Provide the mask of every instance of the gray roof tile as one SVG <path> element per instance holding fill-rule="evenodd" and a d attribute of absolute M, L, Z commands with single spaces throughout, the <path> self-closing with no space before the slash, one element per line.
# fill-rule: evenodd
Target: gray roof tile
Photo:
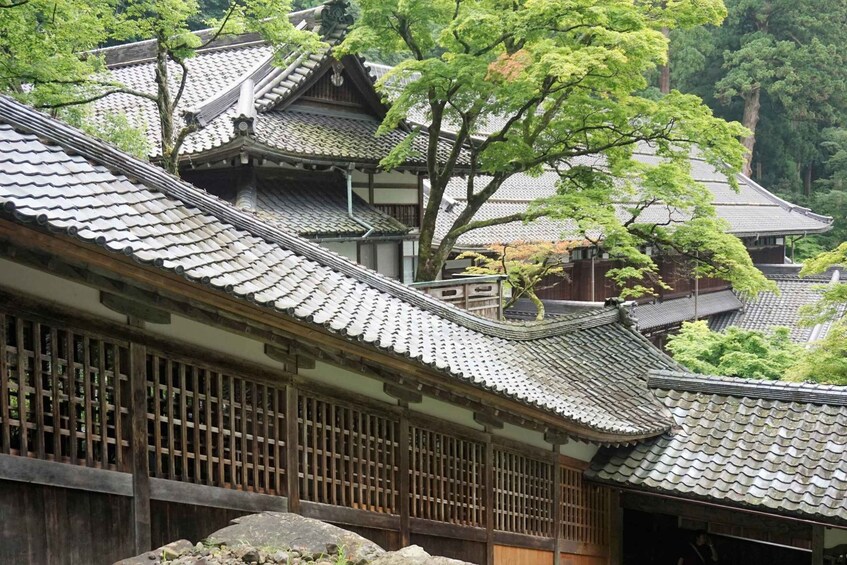
<path fill-rule="evenodd" d="M 462 381 L 551 413 L 581 427 L 583 438 L 621 437 L 636 440 L 668 430 L 669 416 L 652 398 L 641 375 L 654 368 L 677 368 L 676 364 L 634 331 L 618 323 L 619 311 L 608 309 L 539 324 L 514 324 L 482 319 L 352 263 L 286 231 L 275 228 L 221 200 L 45 116 L 6 98 L 0 98 L 0 154 L 7 164 L 20 164 L 13 156 L 22 154 L 35 168 L 8 170 L 0 189 L 0 207 L 17 221 L 30 222 L 38 218 L 43 225 L 125 253 L 140 261 L 180 275 L 307 324 L 313 324 L 370 347 L 397 354 L 440 371 L 446 379 Z M 47 178 L 62 191 L 62 198 L 44 198 L 37 184 Z M 106 170 L 121 171 L 95 182 L 80 182 L 80 176 Z M 65 160 L 57 159 L 56 144 L 63 148 Z M 119 222 L 104 222 L 102 210 Z M 71 172 L 64 164 L 74 164 L 78 172 Z"/>
<path fill-rule="evenodd" d="M 346 190 L 342 182 L 332 184 L 328 182 L 259 177 L 257 185 L 256 215 L 270 225 L 276 225 L 305 237 L 361 237 L 369 230 L 348 216 Z M 353 199 L 353 212 L 355 217 L 374 227 L 373 235 L 404 235 L 411 229 L 372 206 L 354 194 Z"/>
<path fill-rule="evenodd" d="M 710 377 L 662 371 L 651 372 L 649 383 L 658 398 L 673 414 L 679 431 L 631 448 L 604 448 L 597 454 L 587 474 L 593 480 L 625 487 L 749 508 L 843 525 L 847 523 L 847 484 L 843 470 L 847 465 L 847 392 L 842 387 Z M 711 445 L 717 447 L 718 457 L 713 454 Z"/>
<path fill-rule="evenodd" d="M 740 237 L 775 234 L 815 233 L 829 230 L 832 220 L 780 199 L 747 177 L 739 176 L 739 191 L 735 192 L 725 177 L 703 159 L 692 157 L 692 176 L 711 192 L 717 215 L 728 222 L 730 232 Z M 462 235 L 458 242 L 459 247 L 474 248 L 516 241 L 554 241 L 581 238 L 575 225 L 572 221 L 542 218 L 526 223 L 516 222 L 473 230 Z M 473 219 L 483 220 L 507 216 L 525 211 L 532 200 L 555 196 L 558 176 L 555 172 L 549 171 L 537 176 L 520 174 L 510 177 L 477 213 Z M 447 187 L 443 208 L 449 208 L 448 203 L 454 203 L 450 210 L 439 214 L 436 239 L 441 240 L 464 207 L 466 196 L 466 179 L 457 177 Z M 684 221 L 687 215 L 677 210 L 670 212 L 663 206 L 650 206 L 641 215 L 642 221 L 649 223 L 663 223 L 669 220 Z M 645 147 L 634 156 L 637 160 L 646 162 L 655 161 L 656 157 Z M 626 204 L 616 204 L 616 210 L 623 221 L 632 215 L 625 212 Z M 479 178 L 477 186 L 482 187 L 489 178 L 484 176 Z M 595 165 L 599 166 L 600 160 L 594 157 Z"/>
<path fill-rule="evenodd" d="M 821 276 L 799 277 L 796 272 L 800 265 L 795 267 L 795 274 L 785 273 L 774 274 L 766 272 L 766 276 L 777 285 L 779 293 L 767 292 L 761 293 L 757 298 L 743 301 L 743 308 L 712 317 L 709 321 L 710 328 L 716 331 L 722 331 L 732 326 L 748 330 L 768 331 L 777 326 L 789 327 L 791 340 L 803 344 L 814 337 L 818 339 L 823 338 L 830 328 L 831 323 L 824 323 L 816 332 L 814 327 L 800 325 L 802 307 L 817 302 L 821 297 L 822 288 L 831 280 L 831 276 Z M 840 314 L 844 314 L 843 307 Z"/>

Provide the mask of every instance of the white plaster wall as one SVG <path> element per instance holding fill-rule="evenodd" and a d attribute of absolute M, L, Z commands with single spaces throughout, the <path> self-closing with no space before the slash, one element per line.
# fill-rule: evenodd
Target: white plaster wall
<path fill-rule="evenodd" d="M 393 171 L 389 172 L 386 172 L 374 174 L 374 183 L 396 183 L 400 185 L 413 184 L 417 184 L 417 177 L 415 173 Z M 355 170 L 353 172 L 352 179 L 354 183 L 367 183 L 369 178 L 368 174 Z"/>
<path fill-rule="evenodd" d="M 373 378 L 316 360 L 315 369 L 309 370 L 300 370 L 299 374 L 306 379 L 350 391 L 390 404 L 396 404 L 395 400 L 383 392 L 383 387 L 381 382 Z"/>
<path fill-rule="evenodd" d="M 825 528 L 824 543 L 824 548 L 830 548 L 847 543 L 847 529 L 833 528 Z"/>
<path fill-rule="evenodd" d="M 98 290 L 58 277 L 54 275 L 6 260 L 0 258 L 0 285 L 8 288 L 13 289 L 65 306 L 70 307 L 114 321 L 125 323 L 127 317 L 100 305 L 100 295 Z"/>
<path fill-rule="evenodd" d="M 430 397 L 424 396 L 422 402 L 410 405 L 410 411 L 434 417 L 480 431 L 485 429 L 473 420 L 473 412 Z"/>
<path fill-rule="evenodd" d="M 374 188 L 374 204 L 418 204 L 417 190 L 412 188 Z M 362 187 L 354 187 L 353 192 L 367 202 L 369 198 L 369 189 Z"/>
<path fill-rule="evenodd" d="M 321 242 L 321 245 L 326 248 L 355 262 L 357 261 L 357 245 L 355 241 L 349 241 L 345 242 Z"/>

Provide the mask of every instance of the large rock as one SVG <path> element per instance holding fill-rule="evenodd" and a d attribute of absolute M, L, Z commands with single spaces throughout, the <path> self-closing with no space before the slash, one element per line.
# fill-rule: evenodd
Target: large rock
<path fill-rule="evenodd" d="M 394 552 L 388 552 L 371 562 L 370 565 L 472 565 L 470 563 L 440 556 L 431 556 L 422 548 L 416 545 L 413 545 Z"/>
<path fill-rule="evenodd" d="M 290 513 L 272 512 L 264 512 L 235 519 L 233 524 L 215 532 L 208 537 L 205 543 L 209 545 L 236 547 L 242 545 L 260 548 L 269 553 L 277 551 L 296 553 L 302 556 L 310 556 L 317 560 L 323 555 L 329 556 L 342 552 L 348 563 L 355 565 L 369 563 L 386 553 L 381 547 L 359 535 L 323 522 Z"/>

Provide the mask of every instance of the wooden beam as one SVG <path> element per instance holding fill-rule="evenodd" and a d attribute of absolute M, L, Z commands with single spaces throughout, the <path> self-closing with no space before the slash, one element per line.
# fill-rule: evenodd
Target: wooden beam
<path fill-rule="evenodd" d="M 59 462 L 34 459 L 15 455 L 0 454 L 0 479 L 4 480 L 43 485 L 47 486 L 81 490 L 113 495 L 129 497 L 133 495 L 132 478 L 130 474 L 115 471 L 86 467 Z"/>
<path fill-rule="evenodd" d="M 646 512 L 677 516 L 703 522 L 712 522 L 759 529 L 765 529 L 790 535 L 799 538 L 807 540 L 811 539 L 811 523 L 771 515 L 761 512 L 733 508 L 710 503 L 684 500 L 672 497 L 625 491 L 621 495 L 621 508 Z"/>
<path fill-rule="evenodd" d="M 401 401 L 408 403 L 422 403 L 422 395 L 420 392 L 404 387 L 385 382 L 383 385 L 383 390 L 386 395 Z"/>
<path fill-rule="evenodd" d="M 131 435 L 130 439 L 132 468 L 133 515 L 135 552 L 139 554 L 152 549 L 151 530 L 150 482 L 147 451 L 148 437 L 147 437 L 146 350 L 145 346 L 135 343 L 130 343 L 130 380 L 131 400 L 130 409 Z"/>
<path fill-rule="evenodd" d="M 552 502 L 553 506 L 553 565 L 560 565 L 561 561 L 561 546 L 562 514 L 562 491 L 560 465 L 560 444 L 553 444 L 551 447 L 553 478 L 552 484 L 553 490 Z"/>
<path fill-rule="evenodd" d="M 494 532 L 494 542 L 498 545 L 505 545 L 549 551 L 554 551 L 554 539 L 529 535 L 500 531 Z"/>
<path fill-rule="evenodd" d="M 400 544 L 402 548 L 410 545 L 410 511 L 410 423 L 407 415 L 405 413 L 400 417 L 399 426 L 398 442 L 399 456 L 399 476 L 398 493 L 400 498 L 399 502 L 400 522 L 399 526 L 400 534 Z"/>
<path fill-rule="evenodd" d="M 475 422 L 483 426 L 486 426 L 493 429 L 502 429 L 504 425 L 503 421 L 496 416 L 485 412 L 475 411 L 473 415 L 473 418 Z"/>
<path fill-rule="evenodd" d="M 471 541 L 486 542 L 486 532 L 485 528 L 474 527 L 470 526 L 463 526 L 419 518 L 410 518 L 410 532 L 426 535 Z"/>
<path fill-rule="evenodd" d="M 609 565 L 623 565 L 623 512 L 620 501 L 620 491 L 612 488 L 610 496 L 610 513 L 609 517 L 610 539 L 609 549 L 610 555 Z"/>
<path fill-rule="evenodd" d="M 100 295 L 100 303 L 107 308 L 121 314 L 133 317 L 146 322 L 164 325 L 171 323 L 171 316 L 169 312 L 107 292 L 101 290 Z"/>
<path fill-rule="evenodd" d="M 286 455 L 286 469 L 287 491 L 289 512 L 300 513 L 299 468 L 298 445 L 299 441 L 298 426 L 298 389 L 292 385 L 287 385 L 285 393 L 286 403 L 285 421 L 286 427 L 285 441 Z"/>
<path fill-rule="evenodd" d="M 824 526 L 820 525 L 813 525 L 811 533 L 811 545 L 812 549 L 811 558 L 811 565 L 824 565 L 824 556 L 825 534 Z"/>
<path fill-rule="evenodd" d="M 565 445 L 569 443 L 570 439 L 568 434 L 562 431 L 550 429 L 544 432 L 544 441 L 551 444 L 556 445 Z"/>
<path fill-rule="evenodd" d="M 485 466 L 483 479 L 484 483 L 485 509 L 486 553 L 485 563 L 488 565 L 494 565 L 494 547 L 495 543 L 494 539 L 495 517 L 494 509 L 495 499 L 495 450 L 490 435 L 486 438 L 485 445 Z"/>
<path fill-rule="evenodd" d="M 399 516 L 319 503 L 303 501 L 300 504 L 300 514 L 307 517 L 342 525 L 352 525 L 394 531 L 399 529 Z"/>
<path fill-rule="evenodd" d="M 152 500 L 175 501 L 184 504 L 216 508 L 221 508 L 251 512 L 274 511 L 288 512 L 288 501 L 286 497 L 241 491 L 237 490 L 155 478 L 150 478 L 150 495 Z"/>

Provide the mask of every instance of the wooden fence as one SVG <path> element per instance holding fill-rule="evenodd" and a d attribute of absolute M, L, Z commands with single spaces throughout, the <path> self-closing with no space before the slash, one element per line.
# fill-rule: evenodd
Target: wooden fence
<path fill-rule="evenodd" d="M 149 545 L 150 505 L 183 503 L 245 511 L 280 507 L 272 502 L 283 499 L 291 510 L 363 529 L 395 532 L 397 544 L 418 540 L 458 540 L 429 548 L 458 557 L 469 557 L 462 545 L 478 545 L 486 554 L 470 556 L 479 561 L 490 560 L 495 544 L 552 552 L 568 546 L 576 553 L 598 556 L 609 554 L 610 492 L 583 482 L 581 464 L 559 456 L 411 413 L 404 408 L 293 385 L 290 376 L 280 372 L 278 380 L 238 366 L 222 366 L 204 357 L 120 331 L 97 332 L 52 310 L 19 311 L 7 306 L 0 308 L 0 457 L 52 465 L 46 473 L 35 467 L 0 475 L 0 481 L 33 480 L 31 475 L 54 477 L 41 483 L 132 497 L 136 527 L 147 528 L 147 539 L 137 532 L 135 542 Z M 151 517 L 162 538 L 181 533 L 161 525 L 162 517 Z M 242 498 L 223 497 L 233 490 Z"/>

